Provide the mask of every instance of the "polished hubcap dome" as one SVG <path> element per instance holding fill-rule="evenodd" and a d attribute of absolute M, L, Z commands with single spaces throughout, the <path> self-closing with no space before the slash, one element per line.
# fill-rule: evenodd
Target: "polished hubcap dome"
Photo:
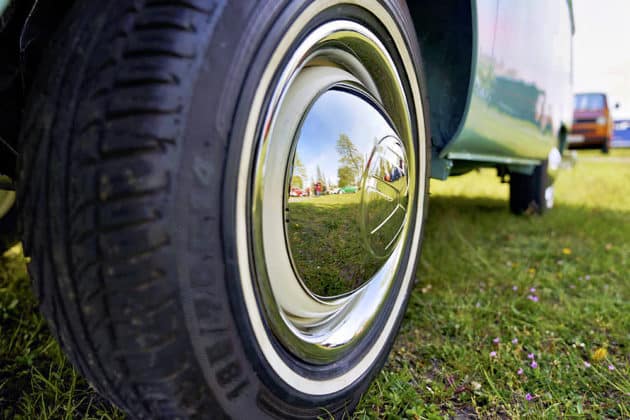
<path fill-rule="evenodd" d="M 369 280 L 385 263 L 394 250 L 405 220 L 408 195 L 407 161 L 405 149 L 385 113 L 375 100 L 358 88 L 343 85 L 331 88 L 315 99 L 305 116 L 295 140 L 296 148 L 288 173 L 288 185 L 286 231 L 294 268 L 300 278 L 311 292 L 320 297 L 332 297 L 351 292 Z"/>
<path fill-rule="evenodd" d="M 425 173 L 417 164 L 418 149 L 414 137 L 414 117 L 399 69 L 386 48 L 368 28 L 351 21 L 331 21 L 319 27 L 302 40 L 295 53 L 277 77 L 261 130 L 251 188 L 251 241 L 257 288 L 265 321 L 282 347 L 305 362 L 313 365 L 334 363 L 350 353 L 358 354 L 366 348 L 364 339 L 388 314 L 394 301 L 398 304 L 403 280 L 401 267 L 407 267 L 407 248 L 418 211 L 417 198 L 424 195 L 416 180 Z"/>

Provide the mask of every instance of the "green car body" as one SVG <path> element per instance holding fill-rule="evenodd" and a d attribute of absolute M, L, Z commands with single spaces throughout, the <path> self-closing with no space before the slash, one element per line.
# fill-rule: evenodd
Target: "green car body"
<path fill-rule="evenodd" d="M 492 43 L 478 41 L 477 53 L 474 65 L 474 81 L 467 115 L 464 123 L 453 141 L 440 154 L 454 160 L 467 160 L 514 165 L 534 165 L 547 158 L 554 148 L 562 150 L 564 146 L 563 141 L 572 120 L 571 54 L 573 26 L 571 4 L 567 2 L 537 0 L 528 2 L 499 2 L 498 7 L 477 7 L 478 23 L 477 39 L 492 38 Z M 548 32 L 532 30 L 532 28 L 554 28 Z M 482 24 L 494 21 L 496 26 Z"/>
<path fill-rule="evenodd" d="M 513 2 L 505 0 L 479 0 L 471 2 L 472 33 L 468 38 L 464 30 L 437 40 L 420 37 L 423 57 L 436 57 L 433 62 L 439 64 L 439 48 L 450 52 L 441 73 L 431 70 L 433 63 L 429 60 L 427 75 L 433 146 L 432 177 L 442 179 L 463 173 L 473 168 L 483 166 L 495 166 L 510 171 L 530 173 L 534 167 L 554 155 L 553 170 L 558 164 L 558 156 L 554 151 L 563 152 L 566 133 L 572 122 L 572 38 L 574 31 L 572 2 L 563 0 L 553 1 L 537 0 L 525 2 Z M 443 76 L 443 70 L 462 76 L 451 77 L 446 89 Z M 463 55 L 461 46 L 471 44 L 470 55 Z M 431 25 L 430 21 L 444 22 L 429 16 L 421 23 Z"/>

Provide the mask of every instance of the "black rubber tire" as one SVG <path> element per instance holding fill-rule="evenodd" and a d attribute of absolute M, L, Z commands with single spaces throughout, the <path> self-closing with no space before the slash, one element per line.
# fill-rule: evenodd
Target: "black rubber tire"
<path fill-rule="evenodd" d="M 510 209 L 513 214 L 541 214 L 548 210 L 547 203 L 545 196 L 545 190 L 550 184 L 547 169 L 547 163 L 546 161 L 536 167 L 531 175 L 516 173 L 510 173 Z"/>
<path fill-rule="evenodd" d="M 602 145 L 601 148 L 601 152 L 605 154 L 609 154 L 610 152 L 610 143 L 611 143 L 610 139 L 606 139 Z"/>
<path fill-rule="evenodd" d="M 233 173 L 254 88 L 275 43 L 308 2 L 189 0 L 116 0 L 77 2 L 50 47 L 32 92 L 21 132 L 18 199 L 25 252 L 33 259 L 29 268 L 42 311 L 68 357 L 98 391 L 135 418 L 235 418 L 347 416 L 387 358 L 395 333 L 364 377 L 336 394 L 320 396 L 300 394 L 274 376 L 259 350 L 241 306 L 234 250 L 234 178 Z M 421 78 L 420 57 L 411 20 L 403 2 L 384 0 L 385 5 L 404 31 Z M 328 15 L 372 19 L 368 13 L 344 4 L 327 11 Z M 333 368 L 345 369 L 343 360 Z"/>

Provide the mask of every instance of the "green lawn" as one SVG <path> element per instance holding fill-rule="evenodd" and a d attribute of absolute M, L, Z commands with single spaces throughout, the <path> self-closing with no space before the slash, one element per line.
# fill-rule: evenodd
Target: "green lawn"
<path fill-rule="evenodd" d="M 292 259 L 306 286 L 315 293 L 321 296 L 335 296 L 351 291 L 373 276 L 382 264 L 382 259 L 375 258 L 374 249 L 383 251 L 378 256 L 384 256 L 390 244 L 394 243 L 404 221 L 405 213 L 399 208 L 399 204 L 407 205 L 406 199 L 398 200 L 386 200 L 373 193 L 368 193 L 363 204 L 369 211 L 362 215 L 362 192 L 312 197 L 291 198 L 287 205 L 287 227 Z M 392 183 L 398 190 L 406 191 L 406 184 L 402 178 Z M 367 232 L 361 232 L 359 220 L 362 216 L 366 216 Z M 373 247 L 371 252 L 366 252 L 366 241 Z M 388 221 L 379 228 L 384 219 Z M 376 232 L 370 233 L 376 228 Z"/>
<path fill-rule="evenodd" d="M 556 186 L 556 207 L 545 216 L 510 216 L 507 206 L 508 185 L 499 183 L 494 171 L 483 170 L 444 182 L 432 181 L 432 195 L 422 258 L 417 273 L 418 280 L 402 330 L 387 365 L 361 401 L 356 417 L 429 418 L 444 416 L 515 417 L 630 417 L 630 150 L 614 151 L 609 162 L 598 152 L 578 152 L 588 159 L 563 172 Z M 92 392 L 64 358 L 41 317 L 35 313 L 36 301 L 31 294 L 23 258 L 17 248 L 2 257 L 0 265 L 0 418 L 75 418 L 121 418 L 125 417 Z"/>
<path fill-rule="evenodd" d="M 125 416 L 96 394 L 71 366 L 53 338 L 44 320 L 37 311 L 37 303 L 31 289 L 20 247 L 16 246 L 0 258 L 0 419 L 61 419 L 82 418 L 121 419 Z"/>
<path fill-rule="evenodd" d="M 556 207 L 545 216 L 515 217 L 507 212 L 508 185 L 498 183 L 494 171 L 484 170 L 442 182 L 434 180 L 423 253 L 417 274 L 418 280 L 399 338 L 387 366 L 364 397 L 357 412 L 358 416 L 432 417 L 443 415 L 474 415 L 482 417 L 630 417 L 630 150 L 615 151 L 613 157 L 628 157 L 628 162 L 607 163 L 606 159 L 577 163 L 576 167 L 563 172 L 556 186 Z M 577 152 L 584 157 L 603 157 L 598 151 Z"/>

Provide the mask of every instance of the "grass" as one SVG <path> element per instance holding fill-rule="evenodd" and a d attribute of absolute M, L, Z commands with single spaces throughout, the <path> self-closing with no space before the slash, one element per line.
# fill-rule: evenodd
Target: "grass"
<path fill-rule="evenodd" d="M 95 393 L 81 376 L 73 369 L 50 332 L 44 320 L 37 311 L 37 302 L 32 292 L 20 246 L 16 246 L 0 258 L 0 419 L 72 419 L 78 417 L 86 417 L 104 419 L 121 419 L 125 416 Z"/>
<path fill-rule="evenodd" d="M 579 162 L 575 168 L 562 173 L 556 185 L 556 208 L 544 216 L 516 217 L 507 212 L 508 185 L 498 183 L 493 171 L 483 170 L 444 182 L 434 181 L 422 258 L 417 273 L 418 283 L 396 344 L 387 366 L 364 396 L 357 412 L 358 417 L 419 417 L 454 416 L 555 418 L 562 417 L 630 417 L 630 202 L 630 151 L 613 151 L 613 157 L 628 157 L 629 161 L 612 163 L 603 160 Z M 601 157 L 600 152 L 579 152 L 580 156 Z M 533 353 L 538 367 L 532 368 L 528 355 Z"/>
<path fill-rule="evenodd" d="M 362 279 L 372 277 L 379 263 L 371 262 L 360 240 L 358 220 L 360 213 L 360 193 L 345 194 L 291 199 L 288 204 L 288 235 L 293 261 L 305 284 L 310 290 L 321 296 L 333 296 L 352 290 L 359 285 Z M 341 264 L 347 260 L 350 264 Z"/>
<path fill-rule="evenodd" d="M 404 213 L 399 206 L 407 206 L 406 198 L 399 198 L 392 190 L 385 192 L 392 195 L 389 200 L 374 192 L 368 193 L 363 204 L 363 209 L 370 209 L 362 215 L 362 193 L 356 193 L 311 197 L 291 198 L 288 203 L 287 228 L 293 262 L 306 286 L 315 293 L 321 296 L 334 296 L 348 292 L 361 285 L 364 280 L 371 278 L 382 264 L 381 256 L 386 256 L 388 250 L 394 249 L 395 240 L 404 221 Z M 405 179 L 401 178 L 393 183 L 398 191 L 407 191 Z M 366 215 L 366 232 L 361 232 L 359 219 Z M 365 252 L 368 247 L 372 252 Z"/>
<path fill-rule="evenodd" d="M 588 158 L 562 173 L 556 185 L 556 207 L 544 216 L 514 217 L 507 210 L 508 185 L 500 184 L 493 171 L 483 170 L 444 182 L 434 181 L 423 252 L 417 274 L 418 281 L 403 326 L 387 364 L 362 399 L 355 414 L 356 418 L 434 418 L 452 416 L 551 418 L 563 417 L 630 418 L 630 166 L 630 150 L 613 151 L 612 158 L 627 157 L 629 161 L 599 159 L 600 152 L 579 152 L 580 157 Z M 121 418 L 125 417 L 97 396 L 69 365 L 37 312 L 20 252 L 15 249 L 3 257 L 0 266 L 0 418 Z"/>

